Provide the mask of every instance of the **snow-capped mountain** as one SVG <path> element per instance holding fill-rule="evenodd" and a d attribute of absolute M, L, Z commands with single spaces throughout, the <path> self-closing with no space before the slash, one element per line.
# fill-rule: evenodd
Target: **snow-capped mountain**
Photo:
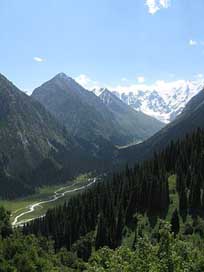
<path fill-rule="evenodd" d="M 121 86 L 114 89 L 110 88 L 111 91 L 123 101 L 129 105 L 136 110 L 156 118 L 161 121 L 167 123 L 175 119 L 176 116 L 180 114 L 190 99 L 203 89 L 204 85 L 204 81 L 191 81 L 179 80 L 177 81 L 169 82 L 159 81 L 154 84 L 150 86 L 146 85 L 135 85 L 128 87 L 123 87 Z M 96 95 L 100 95 L 104 90 L 103 88 L 99 89 L 94 89 L 93 91 Z"/>

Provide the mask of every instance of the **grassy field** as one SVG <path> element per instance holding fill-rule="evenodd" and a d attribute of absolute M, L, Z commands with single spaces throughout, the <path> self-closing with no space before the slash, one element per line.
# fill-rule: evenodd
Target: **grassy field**
<path fill-rule="evenodd" d="M 11 212 L 11 222 L 13 222 L 14 218 L 20 214 L 28 210 L 28 206 L 37 203 L 41 201 L 48 200 L 52 197 L 57 190 L 61 190 L 58 192 L 62 193 L 66 191 L 78 188 L 89 183 L 91 181 L 87 181 L 92 177 L 90 173 L 89 174 L 81 175 L 79 176 L 75 179 L 64 184 L 61 184 L 53 186 L 45 186 L 38 189 L 37 189 L 35 194 L 27 197 L 13 200 L 10 201 L 6 200 L 0 200 L 0 205 L 5 207 L 5 208 Z M 20 220 L 27 220 L 33 218 L 38 217 L 46 213 L 47 209 L 51 208 L 62 203 L 67 200 L 72 196 L 75 194 L 79 193 L 82 191 L 78 191 L 70 193 L 69 193 L 63 197 L 53 202 L 43 204 L 38 207 L 37 207 L 35 211 L 29 214 L 27 214 L 21 217 Z"/>

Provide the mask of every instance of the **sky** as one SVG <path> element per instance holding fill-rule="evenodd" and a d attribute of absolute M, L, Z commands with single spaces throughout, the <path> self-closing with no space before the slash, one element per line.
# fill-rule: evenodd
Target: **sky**
<path fill-rule="evenodd" d="M 63 72 L 75 79 L 87 88 L 110 86 L 130 86 L 134 84 L 152 84 L 156 82 L 166 82 L 180 80 L 188 80 L 203 79 L 204 69 L 204 21 L 203 16 L 204 0 L 28 0 L 0 0 L 0 72 L 6 76 L 22 90 L 30 92 L 35 88 L 58 73 Z"/>

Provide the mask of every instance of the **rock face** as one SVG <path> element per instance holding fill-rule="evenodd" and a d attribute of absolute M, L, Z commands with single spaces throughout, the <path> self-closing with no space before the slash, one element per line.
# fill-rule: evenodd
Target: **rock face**
<path fill-rule="evenodd" d="M 191 98 L 200 92 L 204 86 L 204 82 L 198 81 L 193 81 L 177 80 L 179 81 L 168 82 L 170 83 L 163 82 L 150 86 L 140 85 L 142 86 L 135 86 L 130 89 L 128 87 L 117 91 L 112 91 L 115 95 L 119 97 L 122 101 L 129 105 L 137 111 L 140 111 L 161 121 L 165 123 L 168 123 L 174 120 L 182 111 Z M 94 90 L 92 91 L 99 96 L 103 89 L 102 89 Z"/>
<path fill-rule="evenodd" d="M 128 116 L 127 114 L 122 117 L 121 112 L 120 115 L 122 118 L 122 122 L 108 104 L 91 92 L 85 89 L 77 83 L 71 78 L 62 73 L 55 76 L 55 77 L 38 88 L 34 90 L 32 96 L 46 107 L 67 129 L 70 134 L 80 139 L 89 146 L 89 151 L 96 154 L 104 151 L 104 145 L 105 143 L 107 148 L 108 141 L 111 145 L 123 145 L 128 144 L 136 139 L 136 141 L 144 140 L 162 127 L 161 123 L 151 118 L 146 117 L 145 121 L 149 120 L 149 123 L 145 123 L 142 128 L 140 127 L 142 122 L 140 122 L 140 114 L 134 115 L 136 119 L 133 122 L 133 116 L 128 120 Z M 130 109 L 124 103 L 120 103 L 124 109 L 125 107 L 130 113 Z M 127 127 L 127 123 L 131 124 Z"/>

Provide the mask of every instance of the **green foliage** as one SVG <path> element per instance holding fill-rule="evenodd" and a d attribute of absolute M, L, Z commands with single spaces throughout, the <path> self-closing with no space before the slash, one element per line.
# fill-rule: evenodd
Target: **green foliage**
<path fill-rule="evenodd" d="M 152 244 L 148 238 L 139 238 L 135 250 L 130 249 L 125 247 L 121 247 L 115 250 L 112 250 L 108 248 L 103 248 L 93 254 L 87 266 L 86 271 L 89 272 L 103 272 L 107 271 L 112 272 L 185 272 L 201 272 L 204 268 L 204 249 L 195 248 L 191 241 L 183 241 L 178 239 L 174 239 L 170 231 L 170 226 L 163 222 L 161 225 L 159 242 Z"/>
<path fill-rule="evenodd" d="M 74 257 L 70 256 L 67 251 L 61 252 L 58 254 L 54 254 L 53 243 L 45 238 L 38 238 L 32 235 L 28 236 L 24 236 L 18 232 L 16 232 L 11 236 L 3 240 L 0 240 L 0 271 L 3 272 L 13 271 L 26 272 L 37 272 L 35 271 L 44 272 L 64 272 L 73 271 L 70 266 L 76 266 Z"/>
<path fill-rule="evenodd" d="M 0 207 L 0 236 L 1 238 L 5 238 L 11 234 L 12 232 L 12 230 L 10 222 L 10 213 L 7 211 L 2 207 Z"/>

